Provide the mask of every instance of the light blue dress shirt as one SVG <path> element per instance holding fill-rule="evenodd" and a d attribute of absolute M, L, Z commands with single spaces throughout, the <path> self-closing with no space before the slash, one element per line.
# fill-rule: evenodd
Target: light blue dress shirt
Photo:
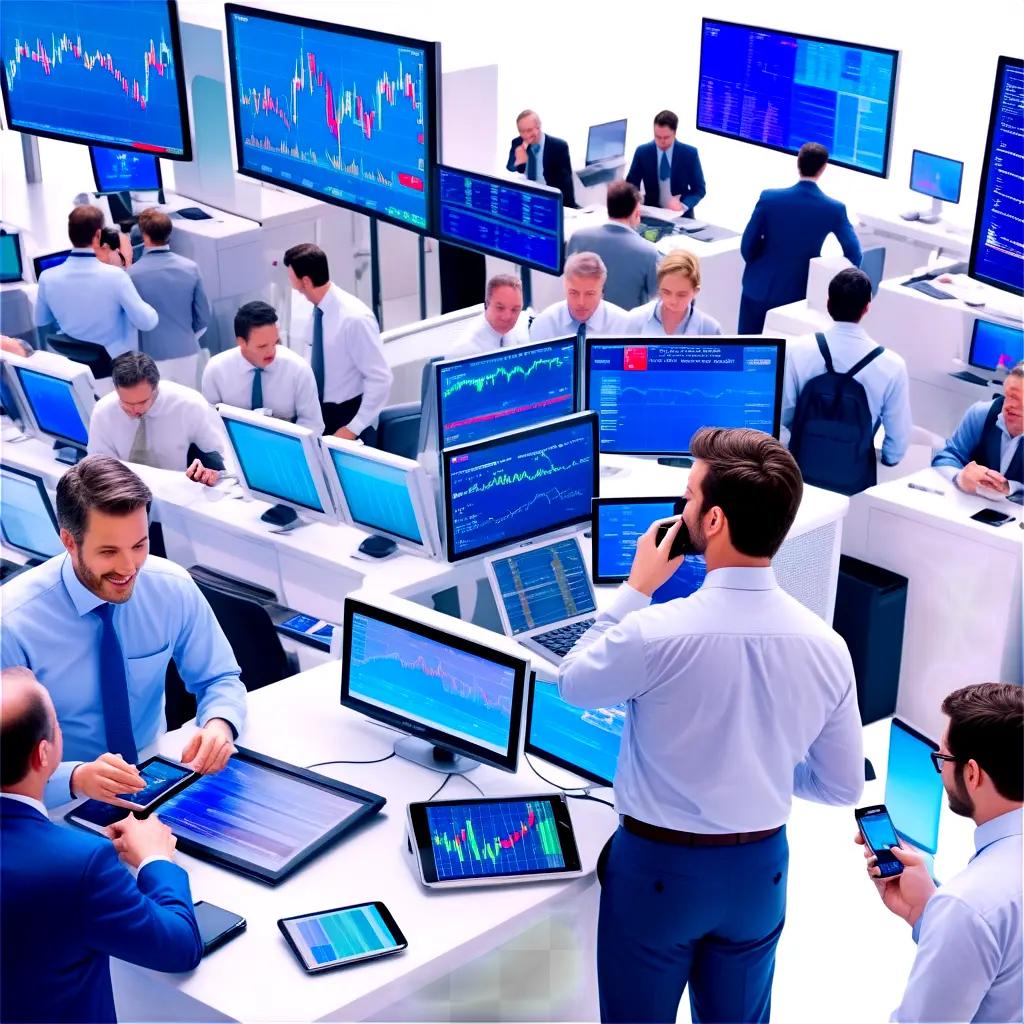
<path fill-rule="evenodd" d="M 656 299 L 634 309 L 629 313 L 627 333 L 648 337 L 689 336 L 710 336 L 723 334 L 718 320 L 697 309 L 695 300 L 691 302 L 689 311 L 674 331 L 670 333 L 666 331 L 661 316 L 662 300 Z"/>
<path fill-rule="evenodd" d="M 165 669 L 172 656 L 186 688 L 198 698 L 197 722 L 203 726 L 213 717 L 227 720 L 239 734 L 245 722 L 246 694 L 233 653 L 205 598 L 183 567 L 151 555 L 138 575 L 131 599 L 115 607 L 113 622 L 125 655 L 133 731 L 138 750 L 150 745 L 164 730 Z M 75 767 L 106 752 L 99 672 L 101 619 L 91 611 L 103 602 L 78 580 L 69 555 L 61 554 L 9 581 L 1 590 L 4 617 L 0 661 L 3 667 L 27 665 L 51 694 L 63 732 L 65 758 L 45 790 L 48 807 L 70 800 L 70 776 Z"/>
<path fill-rule="evenodd" d="M 540 341 L 577 334 L 579 323 L 570 315 L 567 301 L 563 300 L 548 307 L 534 319 L 530 326 L 529 332 L 531 341 Z M 624 333 L 628 319 L 627 311 L 603 299 L 587 322 L 587 335 L 611 335 Z"/>
<path fill-rule="evenodd" d="M 933 894 L 913 930 L 918 949 L 904 997 L 891 1020 L 916 1022 L 949 1021 L 1007 1022 L 1024 1020 L 1024 981 L 1022 917 L 1022 811 L 1015 810 L 993 819 L 975 829 L 975 854 L 965 869 Z"/>
<path fill-rule="evenodd" d="M 689 597 L 655 605 L 626 583 L 560 665 L 559 690 L 564 700 L 579 708 L 598 708 L 626 702 L 627 712 L 615 778 L 616 810 L 650 824 L 703 834 L 746 832 L 778 827 L 788 819 L 793 794 L 828 804 L 852 805 L 861 794 L 864 778 L 862 735 L 852 663 L 844 642 L 828 625 L 778 586 L 772 568 L 722 568 L 709 572 L 701 589 Z"/>
<path fill-rule="evenodd" d="M 947 440 L 946 445 L 933 457 L 932 466 L 946 471 L 945 475 L 953 480 L 971 460 L 971 454 L 981 441 L 985 422 L 991 406 L 991 400 L 983 400 L 973 404 L 964 415 L 951 438 Z M 1000 431 L 1000 461 L 999 472 L 1005 476 L 1015 453 L 1024 435 L 1010 436 L 1006 426 L 1004 415 L 1001 411 L 996 420 L 996 424 Z M 1021 490 L 1021 482 L 1010 480 L 1010 493 Z"/>
<path fill-rule="evenodd" d="M 91 248 L 75 248 L 65 262 L 44 272 L 39 279 L 35 310 L 35 325 L 40 328 L 54 323 L 73 339 L 102 345 L 112 358 L 138 347 L 138 330 L 152 331 L 158 324 L 158 312 L 140 297 L 131 279 L 125 271 L 98 260 Z"/>

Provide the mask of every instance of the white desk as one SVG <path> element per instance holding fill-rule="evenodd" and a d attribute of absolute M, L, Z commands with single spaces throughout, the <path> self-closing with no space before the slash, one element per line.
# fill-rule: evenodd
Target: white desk
<path fill-rule="evenodd" d="M 857 234 L 864 249 L 880 244 L 886 248 L 886 271 L 891 276 L 910 274 L 914 267 L 926 262 L 931 253 L 943 253 L 965 260 L 969 257 L 971 233 L 969 228 L 953 224 L 944 219 L 934 224 L 904 220 L 895 209 L 887 209 L 880 212 L 860 212 L 855 215 L 859 222 Z M 929 199 L 909 192 L 904 209 L 930 209 Z"/>

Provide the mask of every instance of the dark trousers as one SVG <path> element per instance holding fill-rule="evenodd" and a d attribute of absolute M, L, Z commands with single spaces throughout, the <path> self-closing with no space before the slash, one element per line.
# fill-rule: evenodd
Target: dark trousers
<path fill-rule="evenodd" d="M 783 303 L 778 302 L 772 299 L 766 300 L 758 300 L 752 299 L 745 294 L 741 294 L 738 318 L 738 334 L 743 335 L 758 335 L 762 333 L 766 316 L 768 311 Z"/>
<path fill-rule="evenodd" d="M 784 924 L 788 867 L 788 844 L 785 829 L 761 841 L 740 846 L 716 847 L 674 846 L 633 835 L 620 827 L 611 841 L 603 874 L 598 931 L 597 967 L 602 1022 L 674 1022 L 683 992 L 689 984 L 692 1019 L 696 1022 L 768 1021 L 776 948 Z"/>
<path fill-rule="evenodd" d="M 362 394 L 340 403 L 321 402 L 322 414 L 325 422 L 324 435 L 329 436 L 335 434 L 337 430 L 348 425 L 358 412 L 362 401 Z M 359 436 L 364 443 L 371 446 L 375 444 L 376 438 L 376 429 L 372 426 L 368 426 Z"/>

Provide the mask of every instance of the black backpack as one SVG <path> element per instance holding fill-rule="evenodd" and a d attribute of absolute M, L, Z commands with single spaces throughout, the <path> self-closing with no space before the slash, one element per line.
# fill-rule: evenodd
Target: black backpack
<path fill-rule="evenodd" d="M 856 494 L 875 484 L 877 480 L 875 449 L 873 444 L 874 426 L 864 386 L 855 379 L 855 375 L 885 351 L 880 345 L 844 373 L 835 372 L 824 334 L 816 333 L 816 339 L 825 364 L 825 372 L 811 379 L 803 388 L 798 397 L 791 431 L 790 450 L 797 462 L 806 483 L 848 495 Z"/>

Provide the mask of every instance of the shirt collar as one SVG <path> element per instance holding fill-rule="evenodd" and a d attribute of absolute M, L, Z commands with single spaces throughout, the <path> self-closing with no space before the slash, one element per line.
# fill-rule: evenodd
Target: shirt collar
<path fill-rule="evenodd" d="M 867 333 L 859 323 L 840 321 L 833 323 L 832 332 L 861 339 L 868 339 Z"/>
<path fill-rule="evenodd" d="M 505 336 L 498 333 L 488 321 L 486 318 L 486 313 L 481 314 L 483 327 L 487 333 L 494 339 L 498 339 L 499 340 Z"/>
<path fill-rule="evenodd" d="M 977 827 L 974 838 L 976 855 L 996 841 L 1014 836 L 1022 836 L 1022 823 L 1024 823 L 1024 809 L 1015 809 L 997 817 Z"/>
<path fill-rule="evenodd" d="M 1001 411 L 997 417 L 996 424 L 1005 437 L 1006 441 L 1010 443 L 1015 443 L 1020 441 L 1020 439 L 1024 434 L 1011 437 L 1006 425 L 1004 413 Z"/>
<path fill-rule="evenodd" d="M 95 251 L 90 247 L 73 247 L 70 254 L 71 256 L 80 257 L 96 257 Z"/>
<path fill-rule="evenodd" d="M 61 577 L 70 598 L 80 617 L 84 617 L 105 602 L 82 584 L 76 575 L 70 555 L 66 555 L 61 568 Z"/>
<path fill-rule="evenodd" d="M 324 315 L 336 309 L 339 303 L 339 299 L 333 287 L 328 287 L 327 291 L 319 303 L 314 305 L 321 310 Z"/>
<path fill-rule="evenodd" d="M 703 586 L 705 588 L 717 588 L 735 590 L 765 590 L 776 589 L 778 585 L 775 577 L 773 567 L 726 567 L 713 570 L 707 573 Z"/>
<path fill-rule="evenodd" d="M 695 299 L 691 301 L 689 310 L 686 316 L 681 322 L 678 329 L 684 333 L 695 313 Z M 655 301 L 652 317 L 659 325 L 663 325 L 663 321 L 661 316 L 662 300 L 659 299 Z"/>
<path fill-rule="evenodd" d="M 169 244 L 168 244 L 146 248 L 143 254 L 144 255 L 151 253 L 164 252 L 169 252 L 170 250 Z"/>
<path fill-rule="evenodd" d="M 37 811 L 49 820 L 49 816 L 45 805 L 41 802 L 35 799 L 21 794 L 7 793 L 0 793 L 2 797 L 19 802 Z"/>

